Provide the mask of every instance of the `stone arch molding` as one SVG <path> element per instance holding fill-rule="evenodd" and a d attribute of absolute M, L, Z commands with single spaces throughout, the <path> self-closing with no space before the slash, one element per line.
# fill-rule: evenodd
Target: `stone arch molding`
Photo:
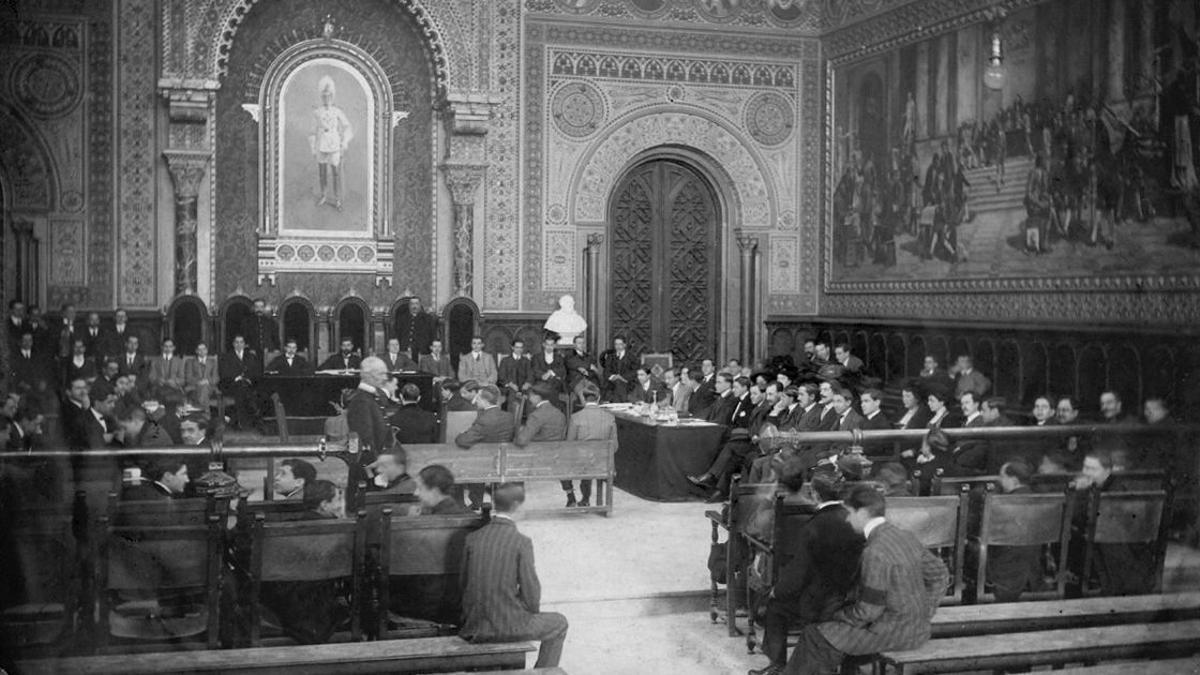
<path fill-rule="evenodd" d="M 729 211 L 733 227 L 769 228 L 773 223 L 772 215 L 775 211 L 775 191 L 769 179 L 769 171 L 735 132 L 723 124 L 693 111 L 670 109 L 649 112 L 615 121 L 608 132 L 602 136 L 583 154 L 572 181 L 573 211 L 575 223 L 606 221 L 611 193 L 630 160 L 654 147 L 676 145 L 690 147 L 711 157 L 731 180 L 735 192 Z"/>
<path fill-rule="evenodd" d="M 463 27 L 468 24 L 467 18 L 474 15 L 473 3 L 485 3 L 491 0 L 390 0 L 392 4 L 414 17 L 429 46 L 431 66 L 436 88 L 443 96 L 447 90 L 467 90 L 475 88 L 472 75 L 478 71 L 477 55 L 469 48 L 479 42 L 473 31 Z M 188 74 L 170 74 L 191 77 L 199 77 L 216 83 L 224 74 L 228 55 L 242 20 L 259 0 L 200 0 L 201 8 L 187 12 L 186 31 L 183 45 L 171 44 L 172 40 L 164 39 L 164 49 L 185 49 Z M 170 16 L 164 16 L 165 38 L 171 37 Z M 169 64 L 178 61 L 168 57 L 162 62 Z"/>
<path fill-rule="evenodd" d="M 43 137 L 19 112 L 0 103 L 0 179 L 5 181 L 7 207 L 10 211 L 31 213 L 48 212 L 58 205 L 58 176 L 56 167 Z"/>

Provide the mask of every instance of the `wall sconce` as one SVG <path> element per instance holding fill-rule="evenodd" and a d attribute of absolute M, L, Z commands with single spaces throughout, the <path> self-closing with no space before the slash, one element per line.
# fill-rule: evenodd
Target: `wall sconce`
<path fill-rule="evenodd" d="M 1003 63 L 1004 59 L 1002 46 L 1001 25 L 1005 17 L 1005 11 L 1001 6 L 989 12 L 991 31 L 989 53 L 987 57 L 984 73 L 984 85 L 989 89 L 996 91 L 1002 90 L 1006 80 L 1006 70 Z"/>

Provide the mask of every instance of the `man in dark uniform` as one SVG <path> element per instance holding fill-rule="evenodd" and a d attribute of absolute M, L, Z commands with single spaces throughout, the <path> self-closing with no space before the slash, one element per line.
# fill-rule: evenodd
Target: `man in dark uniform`
<path fill-rule="evenodd" d="M 267 362 L 268 354 L 279 350 L 278 323 L 267 312 L 265 300 L 261 299 L 256 299 L 253 304 L 253 314 L 245 321 L 243 331 L 247 346 L 256 353 L 262 362 Z"/>
<path fill-rule="evenodd" d="M 434 443 L 437 430 L 437 421 L 435 415 L 419 406 L 420 391 L 417 385 L 411 382 L 403 385 L 399 391 L 400 406 L 390 419 L 388 424 L 397 429 L 396 438 L 400 443 L 419 444 Z"/>
<path fill-rule="evenodd" d="M 412 359 L 418 360 L 420 355 L 429 353 L 430 346 L 435 338 L 437 327 L 437 320 L 435 316 L 426 312 L 422 306 L 420 298 L 413 297 L 409 299 L 408 312 L 399 314 L 396 319 L 395 334 L 400 343 L 401 349 L 410 353 Z"/>

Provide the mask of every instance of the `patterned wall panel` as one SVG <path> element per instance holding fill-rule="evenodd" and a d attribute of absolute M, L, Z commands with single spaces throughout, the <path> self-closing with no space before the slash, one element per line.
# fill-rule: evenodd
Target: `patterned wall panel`
<path fill-rule="evenodd" d="M 258 3 L 242 20 L 228 59 L 228 75 L 224 78 L 216 100 L 215 212 L 212 243 L 216 265 L 213 287 L 214 298 L 225 298 L 237 289 L 257 289 L 256 228 L 259 221 L 259 129 L 253 118 L 241 108 L 243 103 L 257 103 L 262 78 L 272 60 L 287 47 L 302 40 L 320 37 L 325 15 L 335 16 L 336 37 L 368 51 L 388 75 L 396 109 L 410 112 L 409 116 L 394 129 L 391 151 L 393 176 L 391 224 L 395 235 L 396 261 L 392 287 L 376 288 L 370 275 L 327 274 L 315 275 L 278 275 L 276 291 L 263 288 L 260 293 L 268 297 L 297 289 L 318 305 L 330 305 L 353 287 L 372 306 L 387 306 L 404 288 L 428 300 L 433 288 L 432 255 L 433 237 L 433 140 L 432 82 L 424 40 L 412 16 L 386 0 L 326 2 Z"/>
<path fill-rule="evenodd" d="M 520 303 L 521 254 L 520 247 L 520 211 L 521 197 L 519 177 L 522 129 L 520 109 L 521 85 L 521 35 L 520 0 L 495 0 L 487 3 L 491 32 L 488 56 L 489 81 L 487 87 L 502 97 L 494 110 L 486 143 L 489 166 L 486 181 L 486 228 L 482 239 L 486 253 L 481 277 L 482 305 L 485 310 L 516 310 Z"/>
<path fill-rule="evenodd" d="M 118 303 L 126 307 L 147 308 L 157 305 L 155 189 L 155 167 L 157 160 L 155 126 L 157 73 L 155 44 L 156 12 L 154 0 L 120 0 L 117 44 L 121 67 L 118 76 L 117 120 L 118 126 L 117 172 L 118 182 L 117 209 L 119 225 L 117 265 L 121 272 L 118 282 Z"/>
<path fill-rule="evenodd" d="M 557 290 L 570 291 L 575 289 L 576 274 L 575 261 L 580 255 L 576 245 L 575 231 L 546 230 L 545 235 L 545 250 L 543 258 L 546 266 L 546 275 L 545 284 L 546 290 Z"/>
<path fill-rule="evenodd" d="M 84 223 L 79 220 L 51 219 L 49 227 L 49 239 L 50 267 L 48 277 L 49 284 L 57 286 L 75 286 L 82 285 L 86 278 L 84 267 L 85 254 L 84 237 Z"/>

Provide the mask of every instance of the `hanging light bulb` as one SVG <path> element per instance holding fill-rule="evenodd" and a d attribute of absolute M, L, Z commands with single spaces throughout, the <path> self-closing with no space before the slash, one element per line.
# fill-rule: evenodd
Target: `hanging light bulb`
<path fill-rule="evenodd" d="M 1004 87 L 1006 76 L 1003 60 L 1002 44 L 999 25 L 994 25 L 992 32 L 990 46 L 990 51 L 984 71 L 984 85 L 988 88 L 994 90 L 1000 90 Z"/>

